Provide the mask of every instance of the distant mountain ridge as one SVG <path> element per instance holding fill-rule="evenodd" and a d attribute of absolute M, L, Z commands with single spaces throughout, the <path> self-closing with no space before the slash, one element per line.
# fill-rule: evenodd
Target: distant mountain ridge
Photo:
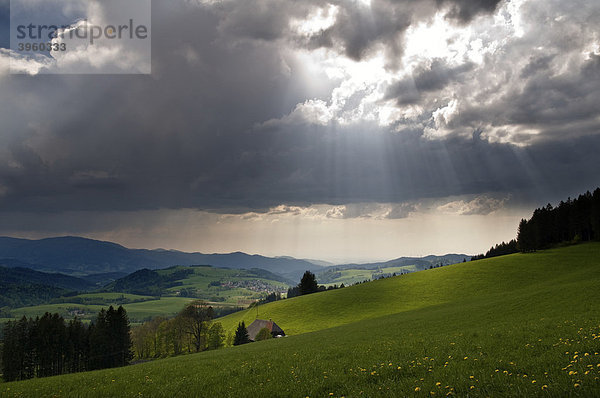
<path fill-rule="evenodd" d="M 323 267 L 304 260 L 284 257 L 275 258 L 238 252 L 226 254 L 189 253 L 171 250 L 130 249 L 115 243 L 69 236 L 34 240 L 6 237 L 0 237 L 0 259 L 6 259 L 7 265 L 12 261 L 26 263 L 26 267 L 46 272 L 50 271 L 85 274 L 115 272 L 131 273 L 143 268 L 154 269 L 164 268 L 176 265 L 208 265 L 238 269 L 247 269 L 258 268 L 273 272 L 296 281 L 306 270 L 317 271 Z"/>
<path fill-rule="evenodd" d="M 402 257 L 387 261 L 367 263 L 354 263 L 335 265 L 329 268 L 332 269 L 371 269 L 391 267 L 397 267 L 414 265 L 421 269 L 425 269 L 430 266 L 443 265 L 448 265 L 470 260 L 471 256 L 463 254 L 447 254 L 439 256 L 435 255 L 430 255 L 422 257 Z"/>

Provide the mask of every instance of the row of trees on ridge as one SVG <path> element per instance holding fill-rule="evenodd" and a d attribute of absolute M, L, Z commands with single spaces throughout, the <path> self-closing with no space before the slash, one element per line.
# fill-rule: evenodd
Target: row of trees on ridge
<path fill-rule="evenodd" d="M 487 258 L 519 252 L 530 252 L 549 248 L 560 243 L 575 243 L 596 240 L 600 240 L 600 188 L 596 188 L 593 193 L 587 192 L 574 199 L 568 198 L 567 201 L 561 201 L 555 208 L 550 204 L 535 210 L 531 218 L 521 220 L 518 227 L 517 238 L 512 240 L 507 243 L 503 242 L 494 246 L 485 254 L 474 256 L 472 260 Z"/>
<path fill-rule="evenodd" d="M 561 201 L 557 208 L 550 205 L 535 210 L 530 220 L 523 219 L 519 224 L 517 242 L 518 249 L 522 252 L 528 252 L 548 248 L 556 244 L 564 242 L 571 242 L 575 243 L 585 241 L 600 240 L 600 187 L 592 193 L 588 192 L 573 200 Z"/>

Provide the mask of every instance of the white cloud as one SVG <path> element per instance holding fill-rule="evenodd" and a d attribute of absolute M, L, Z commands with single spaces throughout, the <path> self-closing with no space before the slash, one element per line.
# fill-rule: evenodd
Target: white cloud
<path fill-rule="evenodd" d="M 18 74 L 22 74 L 35 75 L 45 68 L 49 67 L 51 65 L 51 61 L 46 57 L 40 55 L 33 57 L 27 57 L 17 53 L 9 49 L 0 48 L 0 78 L 11 73 Z"/>
<path fill-rule="evenodd" d="M 495 212 L 503 208 L 508 199 L 507 197 L 499 199 L 484 195 L 468 200 L 457 200 L 448 202 L 437 207 L 436 211 L 446 214 L 463 215 L 487 215 Z"/>

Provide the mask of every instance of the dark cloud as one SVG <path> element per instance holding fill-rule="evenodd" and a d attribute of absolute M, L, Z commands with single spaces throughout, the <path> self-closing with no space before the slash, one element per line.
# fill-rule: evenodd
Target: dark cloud
<path fill-rule="evenodd" d="M 403 51 L 404 34 L 413 22 L 431 18 L 440 9 L 447 10 L 447 17 L 467 23 L 478 14 L 493 12 L 500 0 L 428 0 L 416 2 L 411 0 L 372 0 L 368 6 L 355 2 L 335 0 L 325 3 L 312 0 L 298 2 L 275 0 L 250 0 L 242 2 L 225 2 L 218 7 L 220 18 L 219 29 L 224 34 L 237 40 L 257 40 L 272 41 L 292 39 L 295 45 L 309 49 L 328 48 L 336 51 L 356 61 L 366 58 L 374 51 L 383 48 L 391 68 L 398 68 Z M 294 20 L 303 19 L 319 8 L 331 6 L 337 7 L 337 16 L 334 24 L 306 37 L 294 37 L 290 25 Z"/>
<path fill-rule="evenodd" d="M 528 79 L 537 73 L 542 73 L 548 71 L 550 68 L 552 60 L 555 58 L 555 55 L 545 55 L 541 56 L 531 56 L 529 62 L 521 71 L 520 77 L 524 79 Z"/>
<path fill-rule="evenodd" d="M 600 139 L 596 134 L 600 86 L 599 59 L 595 54 L 582 64 L 558 73 L 550 56 L 527 59 L 518 85 L 511 83 L 513 54 L 489 58 L 480 68 L 467 61 L 453 66 L 439 60 L 417 69 L 412 79 L 402 80 L 388 90 L 388 97 L 400 104 L 415 104 L 426 109 L 417 122 L 426 122 L 447 97 L 446 89 L 458 82 L 455 94 L 466 104 L 447 123 L 450 133 L 436 140 L 426 137 L 420 124 L 399 129 L 370 122 L 342 124 L 333 119 L 318 125 L 302 118 L 277 123 L 307 99 L 319 98 L 328 104 L 330 91 L 306 78 L 295 58 L 285 56 L 291 45 L 333 46 L 352 59 L 360 59 L 381 46 L 392 60 L 402 53 L 402 34 L 413 21 L 430 19 L 436 9 L 433 2 L 394 2 L 374 0 L 370 9 L 341 4 L 336 24 L 303 43 L 289 29 L 289 20 L 309 15 L 316 2 L 287 8 L 277 2 L 248 2 L 223 4 L 212 7 L 177 2 L 153 4 L 153 76 L 13 76 L 0 78 L 0 117 L 3 122 L 0 140 L 0 205 L 3 212 L 109 211 L 196 208 L 222 212 L 261 211 L 279 205 L 399 203 L 486 192 L 515 193 L 515 201 L 557 198 L 598 185 Z M 450 9 L 461 22 L 495 9 L 497 2 L 454 1 L 436 4 Z M 537 128 L 548 133 L 529 143 L 528 137 L 500 143 L 487 130 L 497 126 Z M 413 210 L 412 204 L 395 208 L 387 217 L 403 218 Z M 495 81 L 478 80 L 481 68 L 487 68 Z M 575 125 L 582 134 L 569 132 Z M 435 106 L 428 103 L 440 97 Z"/>
<path fill-rule="evenodd" d="M 450 9 L 446 15 L 448 18 L 455 19 L 463 23 L 467 23 L 472 20 L 476 16 L 485 13 L 490 13 L 496 10 L 497 7 L 501 0 L 435 0 L 439 5 L 450 4 Z"/>
<path fill-rule="evenodd" d="M 453 82 L 460 82 L 463 75 L 473 69 L 474 65 L 469 62 L 456 66 L 450 66 L 440 59 L 435 59 L 429 64 L 416 68 L 411 78 L 407 78 L 395 83 L 388 88 L 384 100 L 395 99 L 399 105 L 414 104 L 420 102 L 422 94 L 435 91 L 440 91 Z"/>
<path fill-rule="evenodd" d="M 9 48 L 10 44 L 10 0 L 0 0 L 0 48 Z"/>

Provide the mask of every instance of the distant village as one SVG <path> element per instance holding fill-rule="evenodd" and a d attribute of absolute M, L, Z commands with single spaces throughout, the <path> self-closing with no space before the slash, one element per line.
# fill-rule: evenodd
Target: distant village
<path fill-rule="evenodd" d="M 234 281 L 229 280 L 225 281 L 220 281 L 219 286 L 229 289 L 238 288 L 244 288 L 256 292 L 277 292 L 282 293 L 287 291 L 287 289 L 280 286 L 276 286 L 259 279 L 254 279 L 250 280 L 246 280 Z"/>

